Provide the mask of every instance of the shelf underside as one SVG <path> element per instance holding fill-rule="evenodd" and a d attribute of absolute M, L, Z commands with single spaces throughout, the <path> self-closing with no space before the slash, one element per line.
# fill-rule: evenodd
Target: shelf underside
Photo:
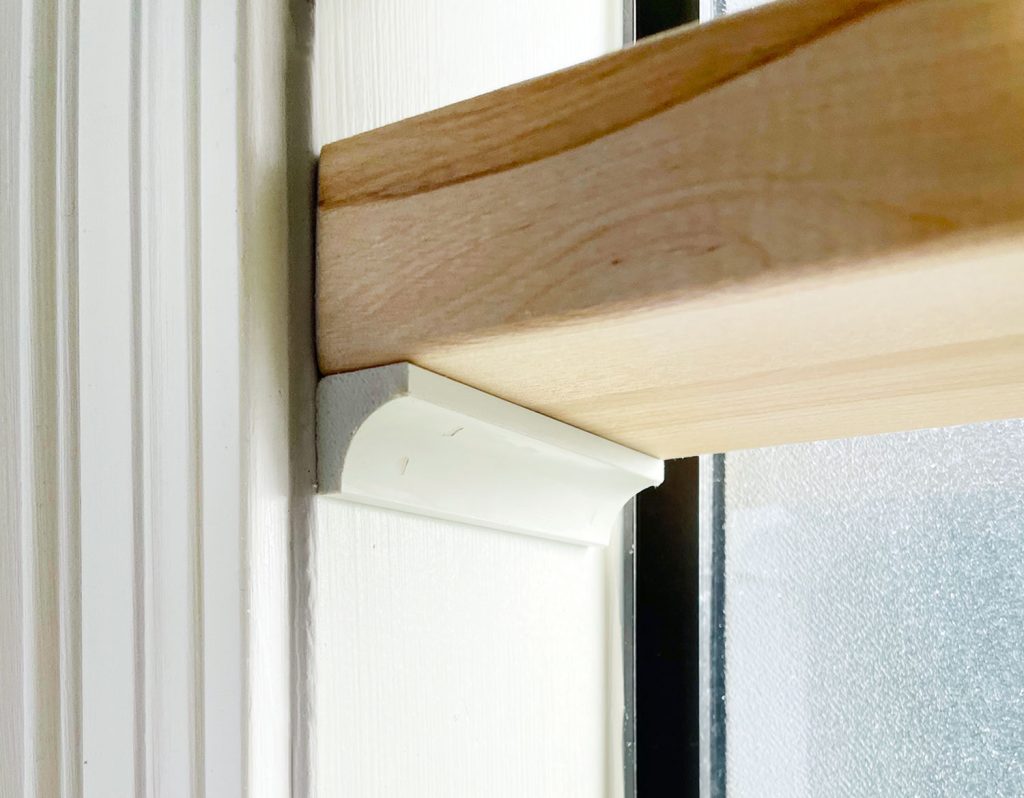
<path fill-rule="evenodd" d="M 318 353 L 325 374 L 406 360 L 636 449 L 662 457 L 1024 415 L 1024 58 L 1024 5 L 1015 0 L 795 0 L 674 32 L 592 62 L 326 146 L 321 156 L 317 294 Z"/>

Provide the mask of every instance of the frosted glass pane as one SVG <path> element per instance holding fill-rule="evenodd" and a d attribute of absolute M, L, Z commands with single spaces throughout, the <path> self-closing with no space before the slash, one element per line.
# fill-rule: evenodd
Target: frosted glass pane
<path fill-rule="evenodd" d="M 725 13 L 734 13 L 767 4 L 770 0 L 722 0 L 725 7 Z"/>
<path fill-rule="evenodd" d="M 726 793 L 730 798 L 824 796 L 1024 796 L 1024 421 L 1013 421 L 731 453 L 725 459 L 725 734 Z"/>
<path fill-rule="evenodd" d="M 710 19 L 750 9 L 767 4 L 774 0 L 702 0 L 703 6 L 707 10 L 702 12 L 702 19 L 707 22 Z"/>

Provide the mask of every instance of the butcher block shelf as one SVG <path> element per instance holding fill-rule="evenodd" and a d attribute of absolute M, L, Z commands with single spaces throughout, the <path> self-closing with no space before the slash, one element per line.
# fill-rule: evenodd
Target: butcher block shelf
<path fill-rule="evenodd" d="M 1012 0 L 793 0 L 676 31 L 578 66 L 331 144 L 322 150 L 319 175 L 317 330 L 320 369 L 329 374 L 406 361 L 648 454 L 663 457 L 1024 415 L 1024 2 Z"/>

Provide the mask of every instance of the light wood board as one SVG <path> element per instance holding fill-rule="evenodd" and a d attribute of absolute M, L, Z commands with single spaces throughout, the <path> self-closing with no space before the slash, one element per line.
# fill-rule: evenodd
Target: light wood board
<path fill-rule="evenodd" d="M 318 351 L 322 371 L 330 373 L 407 360 L 621 443 L 661 457 L 1024 415 L 1024 58 L 1024 5 L 1014 0 L 796 0 L 673 33 L 611 56 L 327 146 L 321 154 L 317 292 Z"/>
<path fill-rule="evenodd" d="M 291 734 L 309 736 L 309 787 L 296 796 L 413 796 L 423 798 L 622 798 L 622 710 L 620 624 L 621 589 L 605 574 L 621 561 L 603 551 L 320 497 L 316 503 L 314 531 L 309 542 L 308 626 L 296 627 L 310 644 L 308 709 L 296 717 Z M 312 105 L 319 144 L 605 53 L 622 23 L 602 20 L 616 3 L 611 0 L 317 0 Z M 447 498 L 466 503 L 473 488 L 462 473 L 442 488 Z M 496 484 L 508 471 L 510 462 L 501 455 L 484 467 Z M 553 504 L 529 491 L 519 497 L 520 504 Z M 612 533 L 612 548 L 620 536 L 621 522 Z M 318 464 L 324 464 L 324 446 L 318 446 Z"/>

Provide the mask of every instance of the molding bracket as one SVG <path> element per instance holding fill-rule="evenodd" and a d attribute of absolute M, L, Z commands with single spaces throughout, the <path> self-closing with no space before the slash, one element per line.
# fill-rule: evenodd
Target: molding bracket
<path fill-rule="evenodd" d="M 454 521 L 590 545 L 606 545 L 614 522 L 624 503 L 641 490 L 663 481 L 663 462 L 407 363 L 403 363 L 324 377 L 317 389 L 318 492 L 322 495 Z"/>

